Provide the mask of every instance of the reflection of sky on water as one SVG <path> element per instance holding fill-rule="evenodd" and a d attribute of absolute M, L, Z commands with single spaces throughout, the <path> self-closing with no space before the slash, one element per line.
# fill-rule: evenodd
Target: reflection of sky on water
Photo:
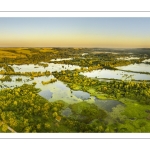
<path fill-rule="evenodd" d="M 140 64 L 133 64 L 126 66 L 117 67 L 118 69 L 127 70 L 134 71 L 145 72 L 149 72 L 150 74 L 150 65 L 142 63 Z"/>
<path fill-rule="evenodd" d="M 12 80 L 11 82 L 6 81 L 1 84 L 3 84 L 10 88 L 17 87 L 15 86 L 20 86 L 24 84 L 33 84 L 31 83 L 36 82 L 37 85 L 36 85 L 38 88 L 42 86 L 42 82 L 41 84 L 42 81 L 47 81 L 55 77 L 53 75 L 47 76 L 49 77 L 44 76 L 38 77 L 34 77 L 33 81 L 30 77 L 24 76 L 16 76 L 12 75 L 10 76 Z M 17 81 L 15 80 L 19 78 L 23 79 L 21 80 L 23 81 Z M 0 78 L 2 76 L 3 77 L 6 75 L 0 75 Z"/>
<path fill-rule="evenodd" d="M 139 57 L 121 57 L 116 59 L 121 60 L 130 60 L 135 59 L 139 59 Z"/>
<path fill-rule="evenodd" d="M 46 70 L 52 72 L 56 71 L 60 72 L 62 70 L 70 70 L 79 69 L 80 67 L 75 65 L 71 65 L 59 64 L 49 63 L 45 63 L 48 64 L 48 67 L 45 67 L 45 68 L 42 66 L 32 64 L 26 65 L 28 64 L 20 65 L 14 65 L 10 66 L 14 69 L 15 72 L 45 72 Z"/>
<path fill-rule="evenodd" d="M 67 85 L 62 82 L 58 80 L 54 83 L 52 83 L 44 85 L 40 82 L 45 81 L 47 81 L 55 77 L 53 75 L 47 76 L 36 77 L 32 80 L 31 81 L 30 77 L 24 76 L 15 76 L 11 75 L 12 81 L 10 82 L 0 82 L 2 84 L 6 85 L 5 87 L 3 86 L 2 88 L 11 87 L 9 88 L 14 88 L 14 87 L 23 85 L 24 83 L 28 84 L 32 84 L 34 82 L 36 83 L 35 87 L 41 89 L 40 95 L 44 97 L 50 101 L 63 100 L 68 103 L 73 104 L 73 103 L 82 102 L 83 100 L 87 100 L 87 102 L 94 103 L 100 108 L 105 110 L 107 111 L 111 111 L 113 107 L 116 107 L 120 102 L 112 100 L 102 100 L 94 99 L 96 98 L 90 100 L 91 97 L 89 93 L 81 91 L 75 91 L 70 89 Z M 121 79 L 124 74 L 133 75 L 134 75 L 133 78 L 137 80 L 144 80 L 142 79 L 150 80 L 150 75 L 135 73 L 131 73 L 123 71 L 117 71 L 111 70 L 104 69 L 100 70 L 93 70 L 95 71 L 80 73 L 89 77 L 105 78 L 120 79 Z M 54 64 L 52 63 L 48 63 L 50 67 L 45 67 L 45 68 L 41 66 L 31 64 L 29 65 L 13 65 L 13 67 L 15 71 L 28 72 L 36 71 L 36 72 L 40 71 L 42 72 L 47 70 L 51 72 L 54 71 L 60 71 L 64 69 L 64 70 L 70 68 L 68 69 L 72 70 L 76 68 L 80 68 L 78 66 Z M 147 65 L 143 64 L 134 65 L 134 68 L 143 69 L 142 67 L 145 66 L 146 71 L 150 70 Z M 67 114 L 71 113 L 67 108 L 66 113 L 64 110 L 64 114 L 69 115 Z M 22 78 L 22 81 L 16 81 L 17 78 Z M 5 76 L 4 75 L 0 75 L 0 78 Z M 131 70 L 135 70 L 132 67 Z M 65 67 L 63 69 L 62 65 L 63 66 Z"/>
<path fill-rule="evenodd" d="M 90 95 L 88 92 L 80 91 L 75 91 L 70 89 L 67 85 L 62 82 L 58 80 L 56 82 L 44 85 L 40 82 L 45 81 L 47 81 L 55 77 L 51 75 L 48 77 L 44 76 L 40 77 L 36 77 L 32 80 L 31 81 L 30 77 L 22 76 L 11 76 L 12 80 L 11 82 L 5 82 L 1 83 L 5 85 L 6 86 L 2 88 L 8 88 L 6 87 L 12 88 L 23 85 L 24 83 L 28 84 L 32 84 L 33 82 L 37 82 L 36 83 L 35 87 L 41 89 L 41 92 L 39 92 L 39 96 L 40 95 L 50 101 L 62 100 L 70 104 L 77 103 L 77 102 L 81 102 L 84 100 L 85 100 L 90 103 L 95 103 L 98 107 L 107 111 L 113 107 L 115 107 L 115 104 L 111 104 L 113 103 L 113 100 L 108 101 L 106 100 L 95 100 L 95 97 Z M 63 112 L 66 116 L 71 114 L 73 112 L 70 112 L 67 108 L 67 110 Z M 16 81 L 17 78 L 22 78 L 22 81 Z M 109 104 L 110 102 L 110 106 L 109 108 Z"/>
<path fill-rule="evenodd" d="M 90 98 L 90 94 L 86 92 L 80 91 L 73 91 L 72 94 L 76 96 L 76 97 L 81 99 L 86 100 Z"/>
<path fill-rule="evenodd" d="M 51 92 L 49 91 L 51 90 L 45 90 L 38 93 L 38 94 L 48 100 L 49 99 L 52 97 L 53 93 Z"/>
<path fill-rule="evenodd" d="M 103 78 L 116 79 L 125 79 L 122 77 L 126 74 L 130 76 L 130 75 L 133 76 L 133 79 L 138 80 L 150 80 L 150 75 L 146 74 L 135 73 L 122 71 L 118 70 L 111 70 L 103 69 L 101 70 L 94 70 L 90 72 L 82 72 L 81 74 L 85 76 L 90 77 L 97 78 L 95 77 L 99 78 Z"/>
<path fill-rule="evenodd" d="M 69 117 L 72 113 L 71 109 L 69 108 L 65 108 L 67 109 L 62 110 L 61 114 L 64 116 Z"/>
<path fill-rule="evenodd" d="M 95 104 L 100 108 L 105 110 L 109 112 L 113 110 L 111 109 L 117 106 L 117 105 L 122 104 L 122 103 L 116 100 L 100 100 L 96 98 L 95 99 Z"/>

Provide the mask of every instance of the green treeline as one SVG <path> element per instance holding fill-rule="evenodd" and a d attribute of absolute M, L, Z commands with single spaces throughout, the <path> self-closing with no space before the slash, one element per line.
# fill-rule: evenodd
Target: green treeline
<path fill-rule="evenodd" d="M 50 71 L 40 72 L 42 71 L 36 72 L 31 71 L 33 72 L 6 72 L 3 70 L 1 70 L 0 73 L 2 75 L 18 75 L 29 76 L 34 77 L 47 76 L 51 75 Z"/>

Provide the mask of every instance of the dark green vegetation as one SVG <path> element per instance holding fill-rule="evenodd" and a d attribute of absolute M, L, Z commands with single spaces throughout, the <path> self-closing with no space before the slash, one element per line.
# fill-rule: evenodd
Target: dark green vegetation
<path fill-rule="evenodd" d="M 146 49 L 126 50 L 122 51 L 109 49 L 88 49 L 84 48 L 80 49 L 70 48 L 0 48 L 0 76 L 0 84 L 12 81 L 11 76 L 13 75 L 18 77 L 14 81 L 19 82 L 23 81 L 21 76 L 26 76 L 31 78 L 32 81 L 36 77 L 48 76 L 52 75 L 56 78 L 52 79 L 42 80 L 42 85 L 52 84 L 58 81 L 63 81 L 72 90 L 81 90 L 90 93 L 91 96 L 95 96 L 97 99 L 114 100 L 121 102 L 121 104 L 113 108 L 111 112 L 101 109 L 93 103 L 87 102 L 89 101 L 78 102 L 71 104 L 66 103 L 60 99 L 56 101 L 52 102 L 45 99 L 38 94 L 41 89 L 34 88 L 36 83 L 31 83 L 30 85 L 24 84 L 20 87 L 8 88 L 4 88 L 0 85 L 2 88 L 0 91 L 0 132 L 14 132 L 9 128 L 11 128 L 17 132 L 104 132 L 102 133 L 111 132 L 150 132 L 150 83 L 146 81 L 124 80 L 117 80 L 113 79 L 108 81 L 106 80 L 99 80 L 96 78 L 89 78 L 79 74 L 80 72 L 89 71 L 106 68 L 104 69 L 116 70 L 116 66 L 123 66 L 136 63 L 140 63 L 144 60 L 150 58 L 150 50 Z M 52 72 L 51 70 L 33 72 L 15 72 L 11 65 L 16 64 L 22 65 L 25 64 L 32 64 L 41 66 L 47 70 L 48 64 L 42 63 L 41 62 L 60 64 L 77 65 L 81 67 L 81 69 L 69 70 L 65 70 Z M 72 113 L 68 116 L 62 115 L 62 111 L 67 108 L 71 109 Z M 128 53 L 133 53 L 132 55 L 140 59 L 133 59 L 129 60 L 121 59 L 116 59 L 121 57 L 125 58 L 131 55 Z M 51 59 L 56 59 L 58 58 L 72 58 L 72 60 L 51 61 Z M 128 72 L 136 72 L 132 70 Z M 145 74 L 149 74 L 147 71 Z"/>
<path fill-rule="evenodd" d="M 61 110 L 66 107 L 68 106 L 68 104 L 67 104 L 62 101 L 50 102 L 46 100 L 38 95 L 39 89 L 35 89 L 33 85 L 28 85 L 24 84 L 23 86 L 12 89 L 4 89 L 0 91 L 0 114 L 1 124 L 2 126 L 2 122 L 6 125 L 11 127 L 12 128 L 17 132 L 86 132 L 91 131 L 91 126 L 94 124 L 89 122 L 93 121 L 91 120 L 95 119 L 99 121 L 105 118 L 106 117 L 106 113 L 102 110 L 98 109 L 95 105 L 86 103 L 87 102 L 83 102 L 76 104 L 70 105 L 69 106 L 72 110 L 73 111 L 73 115 L 69 118 L 63 117 L 61 114 Z M 0 129 L 4 132 L 5 132 L 7 128 L 2 127 L 4 128 Z M 91 123 L 88 125 L 87 123 Z"/>

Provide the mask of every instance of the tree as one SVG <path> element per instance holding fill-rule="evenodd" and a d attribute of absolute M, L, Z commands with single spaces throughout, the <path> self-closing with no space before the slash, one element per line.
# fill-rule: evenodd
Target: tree
<path fill-rule="evenodd" d="M 2 131 L 5 132 L 7 131 L 8 127 L 6 124 L 3 124 L 2 127 Z"/>

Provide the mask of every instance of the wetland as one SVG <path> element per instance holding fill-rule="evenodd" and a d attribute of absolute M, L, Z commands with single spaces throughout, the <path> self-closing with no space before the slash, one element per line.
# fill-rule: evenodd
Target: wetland
<path fill-rule="evenodd" d="M 0 53 L 4 53 L 0 57 L 0 132 L 11 132 L 7 127 L 11 127 L 14 131 L 22 133 L 26 132 L 55 133 L 77 133 L 81 132 L 86 133 L 123 133 L 141 133 L 150 132 L 150 66 L 149 62 L 150 58 L 150 49 L 125 49 L 121 50 L 117 49 L 85 48 L 0 48 Z"/>

